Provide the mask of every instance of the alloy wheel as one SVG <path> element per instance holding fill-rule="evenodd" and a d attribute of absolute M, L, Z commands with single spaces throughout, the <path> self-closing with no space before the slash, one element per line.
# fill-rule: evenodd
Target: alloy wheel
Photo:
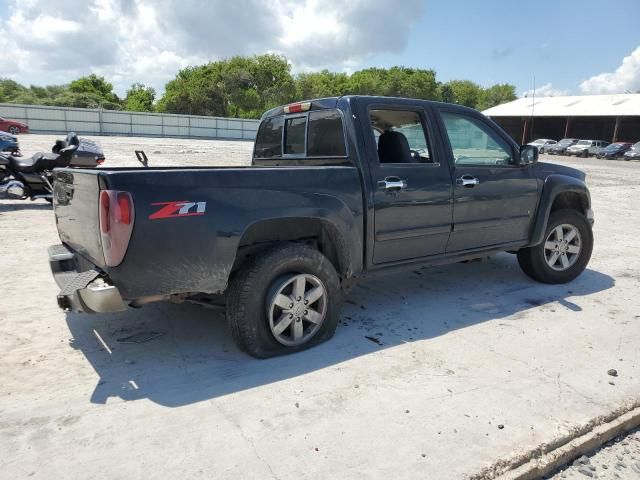
<path fill-rule="evenodd" d="M 579 258 L 582 246 L 582 239 L 579 231 L 574 225 L 566 224 L 561 224 L 552 229 L 547 238 L 544 245 L 544 254 L 547 265 L 552 269 L 556 271 L 565 271 L 574 265 Z"/>
<path fill-rule="evenodd" d="M 276 340 L 280 343 L 287 346 L 297 346 L 303 344 L 316 334 L 321 327 L 325 319 L 327 311 L 327 291 L 322 281 L 314 275 L 303 273 L 285 276 L 274 284 L 267 301 L 267 313 L 271 332 Z"/>

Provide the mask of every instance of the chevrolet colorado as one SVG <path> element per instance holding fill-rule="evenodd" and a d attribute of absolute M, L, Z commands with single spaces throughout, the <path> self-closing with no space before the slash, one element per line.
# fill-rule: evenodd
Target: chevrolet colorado
<path fill-rule="evenodd" d="M 503 251 L 515 253 L 524 272 L 536 280 L 552 284 L 570 282 L 584 270 L 591 256 L 593 213 L 584 173 L 571 168 L 539 162 L 536 146 L 518 146 L 500 127 L 476 111 L 462 106 L 412 99 L 346 96 L 290 104 L 266 112 L 258 129 L 251 167 L 61 169 L 55 172 L 54 209 L 61 244 L 49 248 L 51 269 L 61 289 L 57 299 L 61 309 L 92 313 L 117 311 L 161 300 L 181 301 L 206 296 L 223 299 L 231 332 L 239 347 L 257 358 L 302 350 L 330 338 L 336 329 L 342 296 L 358 278 L 371 273 L 471 260 Z"/>

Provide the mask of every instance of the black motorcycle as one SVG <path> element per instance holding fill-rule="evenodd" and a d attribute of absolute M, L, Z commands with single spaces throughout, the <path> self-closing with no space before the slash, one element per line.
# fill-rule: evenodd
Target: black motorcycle
<path fill-rule="evenodd" d="M 10 154 L 0 153 L 0 199 L 44 199 L 51 202 L 53 197 L 53 169 L 64 167 L 93 168 L 103 163 L 105 158 L 100 146 L 95 142 L 79 137 L 74 133 L 69 133 L 65 140 L 57 140 L 52 149 L 52 153 L 37 153 L 29 158 L 18 157 Z"/>

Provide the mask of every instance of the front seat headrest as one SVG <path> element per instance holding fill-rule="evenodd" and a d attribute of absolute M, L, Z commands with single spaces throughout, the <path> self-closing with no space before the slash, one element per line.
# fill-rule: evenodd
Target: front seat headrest
<path fill-rule="evenodd" d="M 410 148 L 407 139 L 402 133 L 393 131 L 386 131 L 379 137 L 378 146 L 379 163 L 414 163 L 415 161 L 412 156 Z"/>

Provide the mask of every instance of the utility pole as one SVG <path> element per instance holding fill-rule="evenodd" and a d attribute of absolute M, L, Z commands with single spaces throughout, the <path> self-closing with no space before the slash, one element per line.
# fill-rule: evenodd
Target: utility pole
<path fill-rule="evenodd" d="M 533 81 L 533 94 L 532 99 L 531 120 L 531 139 L 533 140 L 534 131 L 533 126 L 534 128 L 534 116 L 535 104 L 536 84 L 536 78 L 534 74 Z"/>

